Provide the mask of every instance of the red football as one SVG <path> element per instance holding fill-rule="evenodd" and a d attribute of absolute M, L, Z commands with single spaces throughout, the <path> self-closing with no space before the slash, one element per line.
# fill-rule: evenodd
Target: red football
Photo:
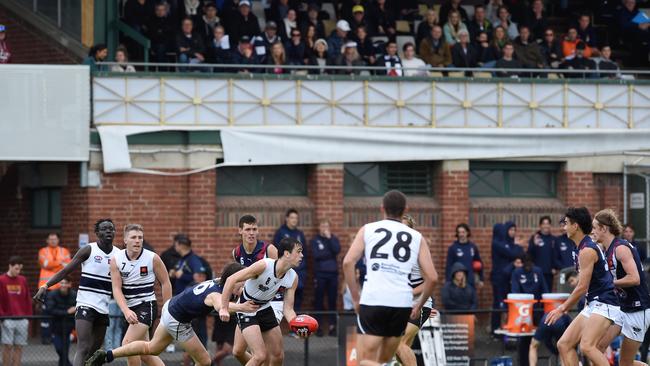
<path fill-rule="evenodd" d="M 473 271 L 476 272 L 480 272 L 482 268 L 482 262 L 478 260 L 474 260 L 472 263 Z"/>
<path fill-rule="evenodd" d="M 294 332 L 298 332 L 299 330 L 306 329 L 310 334 L 317 331 L 319 327 L 319 325 L 316 319 L 308 315 L 298 315 L 289 323 L 290 329 Z"/>

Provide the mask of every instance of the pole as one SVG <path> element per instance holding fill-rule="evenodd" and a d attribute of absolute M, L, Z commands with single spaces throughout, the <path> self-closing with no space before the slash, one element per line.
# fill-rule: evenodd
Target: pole
<path fill-rule="evenodd" d="M 309 337 L 308 337 L 304 339 L 304 353 L 303 351 L 304 357 L 304 366 L 308 366 L 309 364 Z"/>

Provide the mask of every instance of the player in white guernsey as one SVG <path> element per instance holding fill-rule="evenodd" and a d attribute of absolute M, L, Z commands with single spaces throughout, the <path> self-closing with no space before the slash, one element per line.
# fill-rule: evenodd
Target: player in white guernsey
<path fill-rule="evenodd" d="M 98 240 L 80 249 L 75 255 L 71 262 L 58 272 L 44 285 L 40 287 L 33 299 L 42 302 L 48 288 L 59 282 L 81 265 L 81 276 L 76 300 L 75 327 L 78 337 L 78 342 L 73 364 L 75 366 L 83 366 L 85 360 L 97 350 L 103 343 L 107 327 L 109 323 L 108 312 L 108 303 L 112 296 L 112 289 L 110 275 L 110 259 L 119 249 L 113 246 L 113 240 L 115 236 L 115 227 L 111 219 L 100 219 L 95 224 L 95 233 Z"/>
<path fill-rule="evenodd" d="M 238 322 L 245 340 L 252 352 L 252 358 L 245 364 L 249 366 L 260 366 L 266 364 L 273 366 L 283 365 L 284 356 L 282 335 L 273 309 L 270 303 L 278 292 L 284 292 L 284 316 L 289 322 L 295 318 L 296 314 L 293 308 L 295 291 L 298 283 L 297 273 L 292 269 L 299 265 L 303 257 L 301 245 L 295 238 L 283 238 L 277 245 L 278 253 L 278 260 L 265 258 L 254 263 L 246 269 L 232 275 L 225 283 L 222 298 L 222 305 L 219 314 L 222 321 L 230 321 L 228 300 L 237 282 L 246 281 L 239 302 L 252 301 L 261 306 L 255 313 L 237 313 Z"/>
<path fill-rule="evenodd" d="M 357 342 L 358 359 L 384 363 L 389 361 L 394 356 L 409 319 L 421 318 L 421 308 L 432 294 L 437 275 L 431 257 L 426 239 L 417 231 L 403 224 L 401 218 L 406 208 L 406 196 L 402 193 L 393 189 L 384 195 L 381 208 L 384 216 L 384 220 L 367 224 L 359 230 L 343 262 L 344 277 L 350 290 L 357 314 L 357 321 L 359 336 Z M 409 277 L 415 265 L 419 265 L 423 281 L 421 297 L 417 303 L 413 304 L 413 290 L 410 284 Z M 368 270 L 361 295 L 359 293 L 359 286 L 355 279 L 355 265 L 364 253 Z"/>
<path fill-rule="evenodd" d="M 161 284 L 163 303 L 171 298 L 172 291 L 167 269 L 157 254 L 143 247 L 144 235 L 142 226 L 138 224 L 127 224 L 124 229 L 124 235 L 125 249 L 119 250 L 112 259 L 110 264 L 113 295 L 129 325 L 122 342 L 125 345 L 137 340 L 149 340 L 149 330 L 157 316 L 157 306 L 154 285 L 157 280 Z M 142 360 L 149 366 L 165 366 L 159 356 L 141 356 Z M 141 364 L 139 356 L 128 357 L 127 362 L 129 366 Z"/>

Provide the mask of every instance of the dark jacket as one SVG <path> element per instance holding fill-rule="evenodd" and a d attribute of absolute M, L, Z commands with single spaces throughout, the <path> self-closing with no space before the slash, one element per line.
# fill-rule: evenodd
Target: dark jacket
<path fill-rule="evenodd" d="M 202 15 L 197 21 L 194 28 L 202 37 L 208 43 L 214 36 L 214 28 L 219 25 L 225 26 L 224 25 L 218 16 L 214 24 L 208 23 L 204 19 Z"/>
<path fill-rule="evenodd" d="M 465 51 L 459 41 L 453 45 L 451 50 L 452 62 L 455 67 L 466 68 L 472 68 L 477 66 L 478 58 L 477 52 L 474 47 L 470 43 L 467 46 Z"/>
<path fill-rule="evenodd" d="M 304 41 L 301 40 L 299 44 L 295 45 L 291 40 L 285 43 L 285 51 L 287 63 L 291 65 L 303 65 L 306 52 L 306 47 Z"/>
<path fill-rule="evenodd" d="M 338 265 L 337 256 L 340 252 L 340 244 L 338 238 L 333 235 L 328 239 L 320 235 L 316 235 L 311 241 L 311 245 L 314 262 L 314 270 L 317 276 L 319 273 L 330 274 L 334 274 L 338 273 Z"/>
<path fill-rule="evenodd" d="M 354 60 L 349 66 L 343 54 L 339 54 L 334 60 L 334 65 L 339 66 L 344 66 L 361 67 L 366 65 L 364 61 L 361 59 Z M 360 74 L 360 70 L 356 69 L 341 69 L 336 71 L 337 74 L 345 75 Z"/>
<path fill-rule="evenodd" d="M 309 57 L 308 65 L 315 66 L 319 66 L 318 61 L 318 57 L 315 53 L 311 53 L 313 54 Z M 322 74 L 327 74 L 331 73 L 331 72 L 324 69 L 309 69 L 308 73 L 311 74 L 317 75 Z M 328 56 L 326 51 L 324 59 L 326 61 L 325 65 L 328 66 L 333 64 L 333 60 Z"/>
<path fill-rule="evenodd" d="M 245 35 L 251 38 L 255 37 L 261 33 L 259 25 L 258 18 L 251 12 L 246 19 L 239 12 L 233 13 L 227 27 L 230 41 L 231 43 L 231 48 L 235 48 L 238 44 L 241 37 Z"/>
<path fill-rule="evenodd" d="M 526 271 L 525 267 L 518 268 L 513 271 L 511 277 L 511 293 L 520 293 L 533 294 L 536 299 L 541 299 L 541 295 L 544 293 L 548 293 L 548 287 L 541 269 L 537 266 L 533 266 L 530 271 Z"/>
<path fill-rule="evenodd" d="M 515 56 L 518 61 L 522 63 L 524 67 L 529 68 L 539 68 L 539 64 L 543 65 L 545 60 L 544 59 L 538 45 L 535 41 L 530 41 L 525 44 L 522 42 L 520 37 L 516 37 L 518 38 L 513 42 L 515 51 Z"/>
<path fill-rule="evenodd" d="M 554 255 L 555 237 L 552 235 L 544 235 L 538 231 L 530 237 L 528 245 L 528 253 L 533 259 L 535 266 L 539 267 L 543 272 L 545 274 L 551 274 L 554 267 L 554 263 L 553 259 Z M 539 236 L 539 240 L 535 240 L 535 236 Z"/>
<path fill-rule="evenodd" d="M 306 35 L 309 25 L 313 25 L 315 26 L 316 34 L 315 33 L 316 39 L 317 39 L 326 37 L 324 24 L 322 20 L 317 20 L 316 23 L 311 22 L 306 16 L 303 22 L 299 23 L 302 35 Z"/>
<path fill-rule="evenodd" d="M 370 6 L 366 8 L 368 16 L 365 18 L 368 19 L 368 33 L 372 36 L 385 33 L 379 33 L 379 26 L 383 27 L 384 31 L 388 32 L 388 28 L 395 28 L 395 14 L 394 9 L 390 5 L 391 3 L 387 1 L 385 4 L 384 9 L 380 9 L 376 2 L 372 2 Z"/>
<path fill-rule="evenodd" d="M 228 64 L 232 62 L 232 52 L 230 49 L 226 49 L 222 48 L 220 43 L 213 39 L 207 44 L 206 57 L 207 62 L 215 64 Z"/>
<path fill-rule="evenodd" d="M 183 33 L 179 33 L 176 38 L 176 42 L 177 52 L 180 54 L 186 54 L 190 57 L 194 57 L 195 53 L 205 54 L 205 48 L 203 40 L 199 33 L 193 32 L 191 37 L 186 37 Z M 189 51 L 181 52 L 180 48 L 189 48 Z"/>
<path fill-rule="evenodd" d="M 544 59 L 546 64 L 554 67 L 558 67 L 560 62 L 562 61 L 563 54 L 561 42 L 556 39 L 550 44 L 546 43 L 548 42 L 543 42 L 539 44 L 540 50 Z M 555 61 L 558 64 L 552 65 Z"/>
<path fill-rule="evenodd" d="M 482 263 L 478 248 L 474 242 L 461 243 L 458 241 L 454 241 L 449 247 L 447 252 L 446 267 L 445 265 L 446 273 L 445 280 L 451 280 L 452 270 L 453 266 L 457 263 L 461 263 L 466 269 L 473 269 L 472 261 L 478 261 Z M 474 284 L 474 278 L 473 271 L 470 271 L 468 278 L 468 283 Z M 482 282 L 484 278 L 483 268 L 479 272 L 479 277 Z"/>
<path fill-rule="evenodd" d="M 514 244 L 514 240 L 507 235 L 508 229 L 515 224 L 511 222 L 507 222 L 504 224 L 495 224 L 493 228 L 492 251 L 492 267 L 491 280 L 494 282 L 504 281 L 503 269 L 510 265 L 513 260 L 524 255 L 523 249 L 519 245 Z M 505 278 L 506 282 L 509 278 Z"/>
<path fill-rule="evenodd" d="M 488 62 L 495 61 L 499 58 L 494 47 L 490 46 L 486 47 L 479 46 L 476 48 L 477 52 L 477 61 L 480 67 L 481 66 Z"/>
<path fill-rule="evenodd" d="M 467 281 L 465 288 L 458 287 L 451 279 L 445 283 L 441 291 L 442 301 L 445 309 L 452 310 L 469 310 L 477 308 L 477 294 L 475 288 Z M 467 269 L 460 263 L 458 262 L 453 265 L 451 272 L 453 277 L 454 273 L 462 271 L 467 275 Z"/>
<path fill-rule="evenodd" d="M 278 244 L 282 239 L 287 237 L 291 237 L 299 241 L 304 247 L 307 243 L 304 233 L 298 229 L 290 229 L 285 223 L 277 230 L 274 236 L 274 244 Z M 305 250 L 303 252 L 304 257 L 300 264 L 295 270 L 297 272 L 299 279 L 298 288 L 300 289 L 304 287 L 307 277 L 307 254 Z"/>
<path fill-rule="evenodd" d="M 261 65 L 260 57 L 255 53 L 254 48 L 250 58 L 246 58 L 239 50 L 237 47 L 232 54 L 232 64 L 251 65 Z M 263 73 L 265 69 L 257 68 L 251 68 L 246 71 L 253 73 Z M 242 71 L 245 69 L 241 69 L 237 71 Z"/>
<path fill-rule="evenodd" d="M 569 60 L 565 60 L 560 66 L 561 69 L 586 70 L 596 70 L 596 63 L 592 60 L 588 58 L 582 57 L 574 57 Z M 565 78 L 592 78 L 597 77 L 597 73 L 590 72 L 588 73 L 565 73 Z"/>
<path fill-rule="evenodd" d="M 75 290 L 70 289 L 67 295 L 63 295 L 60 290 L 55 290 L 48 293 L 46 301 L 47 303 L 46 310 L 47 308 L 47 314 L 54 317 L 51 321 L 53 334 L 61 334 L 65 333 L 67 335 L 74 327 L 75 321 L 73 315 L 68 314 L 68 308 L 76 306 L 76 298 L 77 294 Z"/>
<path fill-rule="evenodd" d="M 337 57 L 337 56 L 341 55 L 343 46 L 347 41 L 347 39 L 342 38 L 337 34 L 336 30 L 333 30 L 327 40 L 328 49 L 328 53 L 333 57 Z"/>
<path fill-rule="evenodd" d="M 357 50 L 359 54 L 367 65 L 372 63 L 370 59 L 371 56 L 376 56 L 376 50 L 374 45 L 370 37 L 367 37 L 362 41 L 356 37 L 354 37 L 354 40 L 357 44 Z"/>
<path fill-rule="evenodd" d="M 136 0 L 128 0 L 125 5 L 124 10 L 124 16 L 126 24 L 127 24 L 135 29 L 140 32 L 143 32 L 143 28 L 148 24 L 150 17 L 154 16 L 154 0 L 146 0 L 144 4 L 140 4 L 140 2 Z"/>
<path fill-rule="evenodd" d="M 152 45 L 168 45 L 174 42 L 170 42 L 170 35 L 174 33 L 175 28 L 173 23 L 169 17 L 163 17 L 161 18 L 153 16 L 155 17 L 150 18 L 146 28 L 146 35 L 151 41 Z"/>
<path fill-rule="evenodd" d="M 574 267 L 577 259 L 577 249 L 575 243 L 565 234 L 555 238 L 555 245 L 553 249 L 554 255 L 553 254 L 554 262 L 554 269 L 561 270 L 570 267 Z"/>
<path fill-rule="evenodd" d="M 419 56 L 421 42 L 425 39 L 430 37 L 431 35 L 432 28 L 426 21 L 422 21 L 418 26 L 416 32 L 415 38 L 416 48 L 416 52 Z"/>
<path fill-rule="evenodd" d="M 548 21 L 545 13 L 543 12 L 541 18 L 537 19 L 531 10 L 527 15 L 525 20 L 525 24 L 529 27 L 531 35 L 530 38 L 533 40 L 544 40 L 544 33 L 548 26 Z"/>
<path fill-rule="evenodd" d="M 199 273 L 204 270 L 204 266 L 202 261 L 200 257 L 193 252 L 191 250 L 188 254 L 181 258 L 174 268 L 176 270 L 182 270 L 182 276 L 176 279 L 173 288 L 173 295 L 177 295 L 184 290 L 189 286 L 194 283 L 193 277 L 194 273 Z"/>
<path fill-rule="evenodd" d="M 480 33 L 485 32 L 488 36 L 488 41 L 490 41 L 492 36 L 493 30 L 492 24 L 486 18 L 482 24 L 477 23 L 473 20 L 467 23 L 467 27 L 470 34 L 470 42 L 475 45 L 477 45 L 477 38 Z"/>
<path fill-rule="evenodd" d="M 512 69 L 516 69 L 523 68 L 522 63 L 518 60 L 514 58 L 511 60 L 505 60 L 504 58 L 500 58 L 496 63 L 495 68 Z M 498 77 L 510 77 L 514 75 L 518 75 L 518 72 L 502 72 L 500 71 L 496 73 Z"/>
<path fill-rule="evenodd" d="M 593 48 L 598 47 L 597 36 L 596 30 L 595 30 L 591 24 L 585 29 L 581 29 L 578 25 L 576 28 L 578 35 L 579 39 L 586 43 L 588 46 Z"/>

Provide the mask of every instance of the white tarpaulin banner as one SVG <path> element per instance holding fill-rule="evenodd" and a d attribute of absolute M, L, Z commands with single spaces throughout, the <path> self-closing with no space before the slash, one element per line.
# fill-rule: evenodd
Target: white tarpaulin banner
<path fill-rule="evenodd" d="M 89 161 L 90 91 L 89 66 L 74 65 L 1 65 L 0 70 L 0 160 L 11 161 Z"/>
<path fill-rule="evenodd" d="M 428 160 L 552 157 L 619 153 L 625 151 L 645 150 L 650 149 L 650 130 L 505 129 L 442 129 L 420 128 L 383 128 L 286 126 L 288 127 L 233 127 L 221 128 L 221 137 L 224 154 L 224 166 L 300 164 Z M 215 130 L 207 127 L 173 127 L 101 126 L 97 129 L 101 137 L 105 172 L 133 171 L 125 136 L 139 133 L 175 130 Z"/>

